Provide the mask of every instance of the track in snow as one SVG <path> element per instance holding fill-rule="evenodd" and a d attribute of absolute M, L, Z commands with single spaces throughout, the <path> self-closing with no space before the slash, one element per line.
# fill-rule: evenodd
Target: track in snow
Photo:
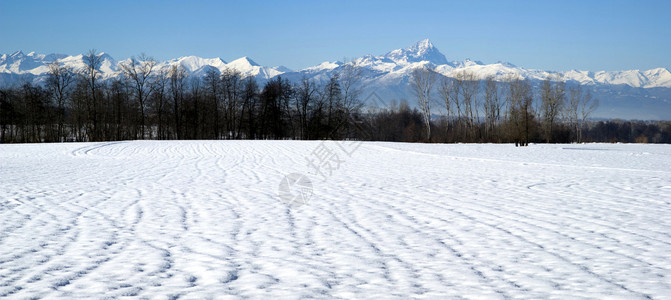
<path fill-rule="evenodd" d="M 340 155 L 341 162 L 325 180 L 308 167 L 305 160 L 321 145 L 335 149 L 335 142 L 256 141 L 190 141 L 176 142 L 136 141 L 111 143 L 0 145 L 0 297 L 103 297 L 200 298 L 209 296 L 367 298 L 387 297 L 546 298 L 589 297 L 666 298 L 671 292 L 671 148 L 667 145 L 533 145 L 525 149 L 506 145 L 441 145 L 365 143 L 350 156 Z M 278 199 L 278 185 L 284 176 L 293 172 L 305 173 L 312 181 L 314 194 L 307 205 L 291 208 Z"/>

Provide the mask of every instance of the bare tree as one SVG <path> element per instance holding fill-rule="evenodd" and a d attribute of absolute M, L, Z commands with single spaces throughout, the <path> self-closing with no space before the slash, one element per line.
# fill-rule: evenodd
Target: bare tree
<path fill-rule="evenodd" d="M 342 92 L 340 80 L 340 74 L 337 72 L 330 76 L 328 81 L 324 86 L 322 93 L 326 108 L 326 123 L 325 125 L 327 133 L 326 134 L 331 138 L 337 137 L 341 128 L 348 119 L 345 115 L 345 110 L 343 106 Z"/>
<path fill-rule="evenodd" d="M 453 121 L 453 116 L 455 107 L 451 103 L 455 103 L 457 109 L 459 107 L 458 102 L 459 87 L 454 79 L 447 77 L 443 77 L 441 81 L 439 89 L 439 93 L 442 99 L 446 114 L 445 133 L 448 134 L 450 129 L 450 125 Z M 456 115 L 458 119 L 459 115 Z"/>
<path fill-rule="evenodd" d="M 87 120 L 86 130 L 89 140 L 96 141 L 99 139 L 98 135 L 99 128 L 98 124 L 99 120 L 98 104 L 99 92 L 99 86 L 98 79 L 101 77 L 99 69 L 102 64 L 103 59 L 102 55 L 97 55 L 95 49 L 91 49 L 87 54 L 83 56 L 83 61 L 85 65 L 84 69 L 81 72 L 83 81 L 86 85 L 87 90 L 84 103 L 86 108 Z"/>
<path fill-rule="evenodd" d="M 590 89 L 588 89 L 581 101 L 580 108 L 580 123 L 578 126 L 578 142 L 582 142 L 582 131 L 585 123 L 587 119 L 591 114 L 598 106 L 599 100 L 592 97 Z"/>
<path fill-rule="evenodd" d="M 462 107 L 461 92 L 464 86 L 464 81 L 461 75 L 457 74 L 453 79 L 451 88 L 452 100 L 456 108 L 456 114 L 457 122 L 456 127 L 458 130 L 459 137 L 460 139 L 463 132 L 464 126 L 464 119 L 465 119 Z"/>
<path fill-rule="evenodd" d="M 466 71 L 463 71 L 458 73 L 456 77 L 460 84 L 461 100 L 461 106 L 464 110 L 464 115 L 467 123 L 468 131 L 468 137 L 473 140 L 475 128 L 475 122 L 477 118 L 477 93 L 479 88 L 480 82 L 474 73 Z"/>
<path fill-rule="evenodd" d="M 357 66 L 352 63 L 348 63 L 343 65 L 339 75 L 341 82 L 340 87 L 341 85 L 343 96 L 343 104 L 346 110 L 349 112 L 359 108 L 361 105 L 359 98 L 361 91 L 360 81 L 361 79 L 363 69 Z"/>
<path fill-rule="evenodd" d="M 220 75 L 218 69 L 211 68 L 206 71 L 203 80 L 206 90 L 209 109 L 203 111 L 209 115 L 205 118 L 208 123 L 208 128 L 212 127 L 212 134 L 215 139 L 220 139 L 221 137 L 220 113 L 221 85 Z M 212 118 L 208 118 L 210 114 Z"/>
<path fill-rule="evenodd" d="M 548 143 L 552 142 L 554 133 L 554 127 L 564 104 L 565 92 L 565 84 L 561 77 L 557 76 L 556 79 L 549 77 L 544 80 L 541 85 L 541 109 L 540 114 L 542 117 L 543 127 L 546 138 L 546 142 Z"/>
<path fill-rule="evenodd" d="M 177 139 L 182 139 L 184 136 L 182 122 L 182 107 L 186 91 L 186 76 L 187 78 L 186 70 L 181 66 L 176 65 L 171 67 L 168 74 L 169 82 L 169 89 L 171 97 L 174 128 L 174 133 Z"/>
<path fill-rule="evenodd" d="M 569 88 L 569 100 L 568 104 L 563 111 L 565 120 L 567 121 L 575 134 L 577 142 L 582 142 L 582 131 L 585 121 L 598 106 L 598 100 L 592 97 L 590 89 L 583 93 L 582 86 L 576 84 L 576 86 Z"/>
<path fill-rule="evenodd" d="M 65 137 L 64 130 L 65 106 L 67 100 L 69 96 L 69 88 L 74 79 L 74 72 L 69 68 L 59 64 L 58 59 L 49 65 L 49 76 L 47 80 L 47 87 L 51 94 L 57 105 L 57 136 L 60 141 L 64 141 Z"/>
<path fill-rule="evenodd" d="M 498 85 L 494 78 L 490 76 L 486 78 L 485 83 L 485 100 L 484 104 L 485 120 L 485 134 L 488 139 L 491 139 L 495 128 L 495 126 L 499 119 L 501 106 Z"/>
<path fill-rule="evenodd" d="M 12 137 L 7 137 L 8 133 L 12 133 L 11 127 L 14 122 L 13 122 L 16 117 L 16 113 L 14 111 L 12 103 L 10 99 L 10 95 L 11 91 L 7 90 L 0 89 L 0 143 L 4 143 L 9 140 L 12 140 Z"/>
<path fill-rule="evenodd" d="M 341 81 L 340 85 L 342 94 L 342 102 L 343 112 L 348 119 L 348 121 L 353 119 L 355 114 L 360 110 L 363 105 L 359 98 L 362 90 L 362 87 L 360 83 L 363 69 L 357 66 L 352 62 L 346 63 L 341 68 L 339 76 Z M 345 122 L 343 130 L 345 135 L 351 135 L 352 131 L 350 127 L 351 122 Z"/>
<path fill-rule="evenodd" d="M 246 121 L 246 129 L 243 138 L 252 139 L 256 139 L 256 124 L 255 119 L 257 111 L 257 106 L 259 91 L 258 85 L 255 79 L 250 76 L 245 79 L 243 83 L 242 94 L 242 98 L 243 102 L 239 119 L 238 131 L 243 132 L 243 121 Z"/>
<path fill-rule="evenodd" d="M 191 110 L 189 126 L 190 132 L 189 137 L 192 139 L 203 139 L 204 125 L 202 114 L 202 103 L 201 99 L 203 91 L 200 78 L 192 77 L 190 83 L 190 91 L 189 98 L 190 110 Z"/>
<path fill-rule="evenodd" d="M 157 139 L 167 139 L 167 133 L 166 118 L 167 96 L 168 72 L 164 70 L 158 70 L 150 85 L 151 93 L 151 103 L 152 111 L 156 117 L 157 133 Z"/>
<path fill-rule="evenodd" d="M 278 76 L 267 83 L 260 94 L 259 126 L 261 138 L 281 138 L 285 137 L 296 138 L 298 136 L 293 119 L 294 119 L 291 100 L 295 98 L 294 96 L 295 92 L 292 85 L 289 81 Z"/>
<path fill-rule="evenodd" d="M 242 76 L 240 72 L 234 69 L 225 69 L 221 76 L 224 99 L 224 114 L 226 121 L 226 133 L 228 138 L 235 137 L 239 134 L 235 129 L 238 117 L 238 113 L 241 109 L 240 104 L 241 106 L 242 82 Z"/>
<path fill-rule="evenodd" d="M 419 106 L 423 116 L 426 129 L 426 137 L 427 141 L 431 141 L 431 128 L 430 123 L 431 113 L 430 106 L 432 88 L 436 78 L 436 73 L 432 69 L 425 67 L 413 69 L 411 81 L 411 86 L 417 97 Z"/>
<path fill-rule="evenodd" d="M 140 127 L 141 125 L 140 139 L 146 138 L 145 128 L 146 126 L 146 100 L 151 93 L 150 85 L 150 79 L 153 70 L 156 65 L 156 61 L 152 58 L 145 55 L 146 54 L 141 54 L 137 59 L 133 57 L 127 62 L 121 63 L 120 65 L 125 75 L 130 81 L 133 87 L 136 99 L 140 110 L 141 122 Z"/>
<path fill-rule="evenodd" d="M 511 137 L 515 143 L 515 145 L 527 146 L 530 140 L 533 127 L 532 123 L 534 116 L 532 107 L 533 103 L 533 99 L 531 89 L 531 85 L 528 80 L 517 78 L 510 82 L 509 83 L 508 93 L 509 109 L 508 116 Z"/>
<path fill-rule="evenodd" d="M 572 130 L 575 134 L 576 141 L 580 140 L 577 135 L 578 135 L 578 128 L 579 112 L 582 94 L 582 89 L 580 85 L 569 88 L 569 100 L 567 105 L 564 110 L 564 119 L 568 123 Z"/>
<path fill-rule="evenodd" d="M 114 79 L 111 83 L 108 92 L 108 98 L 110 98 L 112 105 L 112 113 L 113 131 L 112 135 L 115 140 L 127 139 L 131 135 L 127 121 L 128 117 L 128 97 L 129 95 L 127 86 L 123 79 Z"/>
<path fill-rule="evenodd" d="M 313 81 L 305 77 L 304 77 L 299 84 L 295 87 L 296 92 L 294 101 L 295 105 L 295 112 L 298 118 L 298 122 L 297 126 L 299 130 L 298 134 L 300 139 L 307 139 L 310 133 L 310 129 L 308 125 L 308 119 L 311 106 L 315 104 L 316 100 L 317 89 Z"/>

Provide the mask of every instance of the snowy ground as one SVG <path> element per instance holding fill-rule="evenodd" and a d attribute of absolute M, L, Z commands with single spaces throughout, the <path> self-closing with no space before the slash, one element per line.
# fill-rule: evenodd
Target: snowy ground
<path fill-rule="evenodd" d="M 560 298 L 671 298 L 671 145 L 532 145 L 526 149 L 507 145 L 437 145 L 381 143 L 348 144 L 284 141 L 193 141 L 175 142 L 139 141 L 135 142 L 67 144 L 0 145 L 0 297 L 22 298 L 33 297 L 91 298 L 129 296 L 153 298 L 202 298 L 211 297 L 296 298 L 310 296 L 321 298 Z M 277 195 L 283 176 L 294 172 L 303 173 L 312 181 L 313 195 L 305 206 L 287 206 Z M 308 166 L 308 159 L 321 169 Z"/>

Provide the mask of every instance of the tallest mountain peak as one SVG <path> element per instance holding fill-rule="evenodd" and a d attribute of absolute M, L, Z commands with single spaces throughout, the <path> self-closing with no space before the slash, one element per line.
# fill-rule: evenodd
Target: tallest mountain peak
<path fill-rule="evenodd" d="M 448 64 L 448 62 L 444 55 L 437 50 L 428 38 L 415 43 L 407 48 L 394 50 L 386 54 L 385 57 L 394 61 L 401 62 L 401 61 L 408 62 L 415 62 L 428 61 L 436 65 L 441 65 Z"/>
<path fill-rule="evenodd" d="M 435 48 L 434 46 L 428 38 L 417 42 L 412 46 L 408 49 L 427 50 Z"/>

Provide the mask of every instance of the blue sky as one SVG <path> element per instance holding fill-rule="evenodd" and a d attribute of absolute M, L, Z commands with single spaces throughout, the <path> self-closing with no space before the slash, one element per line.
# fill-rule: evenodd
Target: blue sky
<path fill-rule="evenodd" d="M 349 1 L 30 1 L 0 0 L 0 53 L 25 52 L 79 54 L 93 48 L 106 52 L 120 60 L 143 52 L 160 60 L 183 56 L 220 57 L 228 61 L 247 55 L 260 64 L 269 66 L 284 65 L 294 70 L 328 61 L 356 58 L 366 54 L 380 55 L 394 49 L 406 47 L 427 37 L 450 60 L 474 59 L 489 63 L 505 61 L 527 68 L 562 71 L 572 69 L 601 70 L 648 69 L 659 67 L 671 68 L 671 1 Z"/>

